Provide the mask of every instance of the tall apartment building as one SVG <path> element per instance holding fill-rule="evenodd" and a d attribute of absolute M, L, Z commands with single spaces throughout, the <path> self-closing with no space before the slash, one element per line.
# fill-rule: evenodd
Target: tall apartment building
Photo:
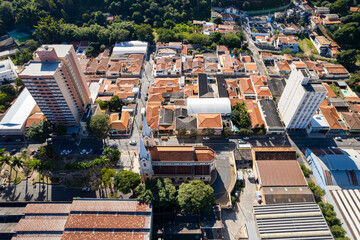
<path fill-rule="evenodd" d="M 215 162 L 216 154 L 214 150 L 206 146 L 191 146 L 187 145 L 167 146 L 156 146 L 151 130 L 148 125 L 144 117 L 143 123 L 142 138 L 140 138 L 140 151 L 139 156 L 140 174 L 143 180 L 151 179 L 159 177 L 167 178 L 171 179 L 174 183 L 178 183 L 193 180 L 201 180 L 205 182 L 211 182 L 211 173 L 215 168 Z"/>
<path fill-rule="evenodd" d="M 69 126 L 78 125 L 82 115 L 86 107 L 90 100 L 90 91 L 83 74 L 73 46 L 71 45 L 43 45 L 34 52 L 34 60 L 26 64 L 23 71 L 19 75 L 35 100 L 48 120 L 55 124 Z"/>
<path fill-rule="evenodd" d="M 304 69 L 294 70 L 290 75 L 284 90 L 281 97 L 279 101 L 278 108 L 283 120 L 287 130 L 293 130 L 306 129 L 315 113 L 326 96 L 327 92 L 326 88 L 316 79 L 312 78 L 308 70 Z"/>

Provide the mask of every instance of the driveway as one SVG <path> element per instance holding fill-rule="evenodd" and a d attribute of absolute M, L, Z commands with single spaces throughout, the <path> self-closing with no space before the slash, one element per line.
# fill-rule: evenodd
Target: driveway
<path fill-rule="evenodd" d="M 250 221 L 254 221 L 253 210 L 253 206 L 259 204 L 255 200 L 256 185 L 254 182 L 250 182 L 247 177 L 246 173 L 244 174 L 245 180 L 245 187 L 243 191 L 240 196 L 240 198 L 237 203 L 235 209 L 222 210 L 222 219 L 224 226 L 224 239 L 229 240 L 235 240 L 239 239 L 245 224 Z"/>

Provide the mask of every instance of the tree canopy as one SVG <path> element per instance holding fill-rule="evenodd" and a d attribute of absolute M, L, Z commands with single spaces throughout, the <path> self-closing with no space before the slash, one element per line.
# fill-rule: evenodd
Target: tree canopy
<path fill-rule="evenodd" d="M 90 120 L 87 125 L 87 130 L 88 130 L 90 135 L 95 137 L 99 139 L 106 139 L 108 136 L 110 129 L 111 131 L 110 119 L 108 115 L 95 115 L 90 118 Z"/>
<path fill-rule="evenodd" d="M 165 208 L 171 205 L 176 203 L 176 194 L 177 192 L 175 187 L 172 183 L 170 179 L 166 178 L 158 178 L 156 179 L 146 180 L 145 183 L 140 184 L 135 190 L 138 196 L 138 199 L 144 201 L 149 204 L 153 204 L 154 207 L 159 208 Z"/>
<path fill-rule="evenodd" d="M 140 184 L 141 180 L 139 174 L 132 172 L 124 170 L 120 171 L 114 176 L 115 188 L 121 192 L 125 194 L 127 194 L 131 192 L 129 191 L 134 191 L 136 187 Z"/>
<path fill-rule="evenodd" d="M 199 180 L 194 180 L 187 183 L 182 183 L 179 188 L 178 193 L 177 200 L 180 206 L 184 211 L 189 212 L 206 212 L 210 211 L 212 206 L 214 202 L 214 191 L 212 187 Z"/>
<path fill-rule="evenodd" d="M 40 121 L 39 123 L 35 123 L 30 126 L 27 130 L 26 133 L 26 137 L 30 139 L 31 140 L 42 142 L 44 142 L 50 135 L 52 131 L 52 127 L 50 123 L 47 121 Z"/>

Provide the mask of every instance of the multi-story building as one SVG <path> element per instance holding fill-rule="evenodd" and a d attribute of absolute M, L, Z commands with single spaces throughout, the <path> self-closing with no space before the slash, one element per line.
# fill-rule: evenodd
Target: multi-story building
<path fill-rule="evenodd" d="M 279 102 L 278 107 L 280 113 L 287 130 L 291 130 L 306 129 L 315 113 L 326 96 L 327 92 L 326 88 L 316 79 L 312 78 L 308 70 L 304 69 L 295 69 L 291 73 Z"/>
<path fill-rule="evenodd" d="M 171 179 L 174 183 L 179 183 L 184 181 L 197 180 L 201 180 L 205 182 L 211 182 L 211 174 L 215 167 L 216 152 L 207 146 L 189 146 L 185 145 L 169 146 L 156 146 L 152 133 L 144 117 L 143 124 L 142 137 L 140 140 L 140 151 L 139 156 L 140 174 L 143 180 L 151 179 L 159 177 L 167 178 Z"/>
<path fill-rule="evenodd" d="M 34 54 L 34 60 L 26 64 L 20 76 L 26 86 L 48 120 L 55 124 L 69 126 L 78 125 L 87 105 L 90 101 L 90 91 L 80 67 L 80 64 L 76 56 L 73 45 L 44 45 L 38 48 Z"/>
<path fill-rule="evenodd" d="M 14 65 L 10 58 L 9 58 L 6 60 L 0 61 L 0 85 L 7 81 L 11 82 L 15 80 L 18 76 Z"/>

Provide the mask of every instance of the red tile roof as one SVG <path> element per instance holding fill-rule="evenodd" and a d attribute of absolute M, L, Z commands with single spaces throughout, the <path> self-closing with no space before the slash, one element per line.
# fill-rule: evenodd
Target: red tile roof
<path fill-rule="evenodd" d="M 67 216 L 49 216 L 41 217 L 35 216 L 37 217 L 28 217 L 20 219 L 20 220 L 15 229 L 16 232 L 61 232 L 65 229 L 64 228 L 67 218 Z"/>
<path fill-rule="evenodd" d="M 26 214 L 39 214 L 54 213 L 58 214 L 59 213 L 69 213 L 70 211 L 71 204 L 64 204 L 50 203 L 46 204 L 40 203 L 39 204 L 35 203 L 33 204 L 27 204 L 27 206 L 25 208 L 23 213 Z"/>
<path fill-rule="evenodd" d="M 82 212 L 149 212 L 151 211 L 148 205 L 144 204 L 139 201 L 130 201 L 108 200 L 101 201 L 97 200 L 83 200 L 81 199 L 77 200 L 75 199 L 72 204 L 71 207 L 71 211 Z"/>
<path fill-rule="evenodd" d="M 92 232 L 68 232 L 63 234 L 62 240 L 115 240 L 143 240 L 148 239 L 150 238 L 149 233 L 135 232 L 94 232 L 90 231 Z"/>
<path fill-rule="evenodd" d="M 258 161 L 256 162 L 259 175 L 259 182 L 262 187 L 281 186 L 285 187 L 288 186 L 302 186 L 306 187 L 307 183 L 302 172 L 297 160 L 269 160 L 265 161 Z"/>
<path fill-rule="evenodd" d="M 135 215 L 128 215 L 120 214 L 122 215 L 108 214 L 85 214 L 79 215 L 75 214 L 71 214 L 68 218 L 65 225 L 65 229 L 77 229 L 75 228 L 85 229 L 140 229 L 144 228 L 145 224 L 145 216 Z M 101 205 L 102 204 L 97 203 L 97 205 Z"/>
<path fill-rule="evenodd" d="M 207 162 L 211 162 L 215 160 L 216 156 L 215 151 L 210 148 L 206 146 L 192 146 L 180 145 L 178 146 L 160 146 L 154 147 L 149 149 L 151 155 L 152 161 L 192 161 Z"/>
<path fill-rule="evenodd" d="M 213 128 L 222 128 L 222 124 L 221 115 L 219 114 L 198 114 L 198 129 Z"/>

